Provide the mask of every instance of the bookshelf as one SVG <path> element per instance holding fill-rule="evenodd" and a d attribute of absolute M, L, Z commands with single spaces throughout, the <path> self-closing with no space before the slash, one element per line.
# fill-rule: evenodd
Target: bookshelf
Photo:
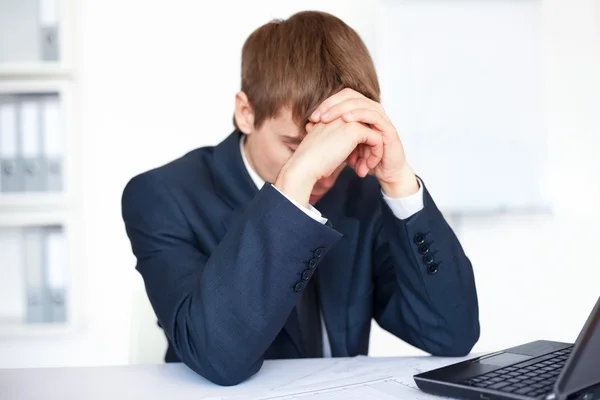
<path fill-rule="evenodd" d="M 76 77 L 71 55 L 73 22 L 70 18 L 71 0 L 0 0 L 0 36 L 12 38 L 0 44 L 0 337 L 25 337 L 54 336 L 71 333 L 76 321 L 77 272 L 79 239 L 77 235 L 80 207 L 77 191 L 77 153 L 75 99 Z"/>

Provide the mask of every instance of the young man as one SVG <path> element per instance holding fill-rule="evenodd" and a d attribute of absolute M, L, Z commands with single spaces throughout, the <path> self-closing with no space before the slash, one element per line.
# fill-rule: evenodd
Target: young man
<path fill-rule="evenodd" d="M 252 32 L 242 50 L 242 90 L 236 95 L 234 132 L 217 146 L 197 149 L 168 164 L 134 177 L 124 190 L 122 205 L 125 224 L 150 301 L 170 344 L 165 361 L 181 361 L 202 376 L 220 385 L 234 385 L 257 373 L 265 359 L 367 355 L 372 318 L 400 339 L 437 356 L 460 356 L 468 354 L 479 337 L 478 304 L 472 268 L 459 243 L 422 183 L 408 165 L 398 133 L 378 102 L 380 93 L 374 66 L 365 45 L 352 29 L 330 14 L 304 11 L 284 21 L 273 21 Z"/>

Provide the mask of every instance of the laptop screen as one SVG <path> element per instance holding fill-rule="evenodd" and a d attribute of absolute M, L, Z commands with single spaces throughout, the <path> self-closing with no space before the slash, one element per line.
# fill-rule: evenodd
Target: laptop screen
<path fill-rule="evenodd" d="M 556 387 L 561 394 L 572 394 L 579 391 L 600 383 L 600 297 L 579 335 L 572 351 L 571 356 L 557 380 Z"/>

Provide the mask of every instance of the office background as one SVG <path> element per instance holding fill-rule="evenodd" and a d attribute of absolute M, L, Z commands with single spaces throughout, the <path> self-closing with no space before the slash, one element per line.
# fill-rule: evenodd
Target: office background
<path fill-rule="evenodd" d="M 596 256 L 600 230 L 600 2 L 593 0 L 501 0 L 353 1 L 345 0 L 277 2 L 272 0 L 204 3 L 189 1 L 76 1 L 0 0 L 0 128 L 7 132 L 6 103 L 21 110 L 19 115 L 38 115 L 35 125 L 22 128 L 27 137 L 41 136 L 18 143 L 0 142 L 0 162 L 23 150 L 23 169 L 30 160 L 48 176 L 60 170 L 59 178 L 33 181 L 25 193 L 8 192 L 4 176 L 0 184 L 0 368 L 87 365 L 108 365 L 161 361 L 165 343 L 149 310 L 120 217 L 120 194 L 131 176 L 167 162 L 196 147 L 216 144 L 230 132 L 234 96 L 239 87 L 239 51 L 250 31 L 273 18 L 284 18 L 301 9 L 318 9 L 336 14 L 359 32 L 373 54 L 382 82 L 383 103 L 406 142 L 408 159 L 427 172 L 418 172 L 444 202 L 447 215 L 474 266 L 480 301 L 482 333 L 474 351 L 488 351 L 540 338 L 572 342 L 599 294 L 600 264 Z M 377 356 L 421 354 L 373 325 L 371 354 Z M 38 302 L 31 298 L 32 281 L 49 287 Z M 469 205 L 469 190 L 491 191 L 502 189 Z M 28 267 L 43 263 L 46 272 L 31 277 Z M 20 40 L 38 44 L 30 54 Z M 411 70 L 421 73 L 418 80 L 401 74 Z M 48 300 L 48 309 L 36 313 L 35 306 Z M 16 22 L 34 14 L 31 25 Z M 444 126 L 452 139 L 445 144 Z M 477 150 L 487 150 L 486 157 L 477 156 Z M 490 146 L 505 136 L 511 140 Z"/>

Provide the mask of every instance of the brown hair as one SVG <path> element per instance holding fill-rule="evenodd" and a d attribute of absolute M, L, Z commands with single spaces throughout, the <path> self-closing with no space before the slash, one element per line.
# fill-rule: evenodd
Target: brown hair
<path fill-rule="evenodd" d="M 254 127 L 259 128 L 267 119 L 276 117 L 278 112 L 284 107 L 290 107 L 295 122 L 304 128 L 310 114 L 320 103 L 333 94 L 347 87 L 355 90 L 373 100 L 380 102 L 380 90 L 374 65 L 367 48 L 357 33 L 340 19 L 328 13 L 311 11 L 305 11 L 296 14 L 285 20 L 274 20 L 258 28 L 247 38 L 242 50 L 241 81 L 241 90 L 246 93 L 254 112 Z"/>

